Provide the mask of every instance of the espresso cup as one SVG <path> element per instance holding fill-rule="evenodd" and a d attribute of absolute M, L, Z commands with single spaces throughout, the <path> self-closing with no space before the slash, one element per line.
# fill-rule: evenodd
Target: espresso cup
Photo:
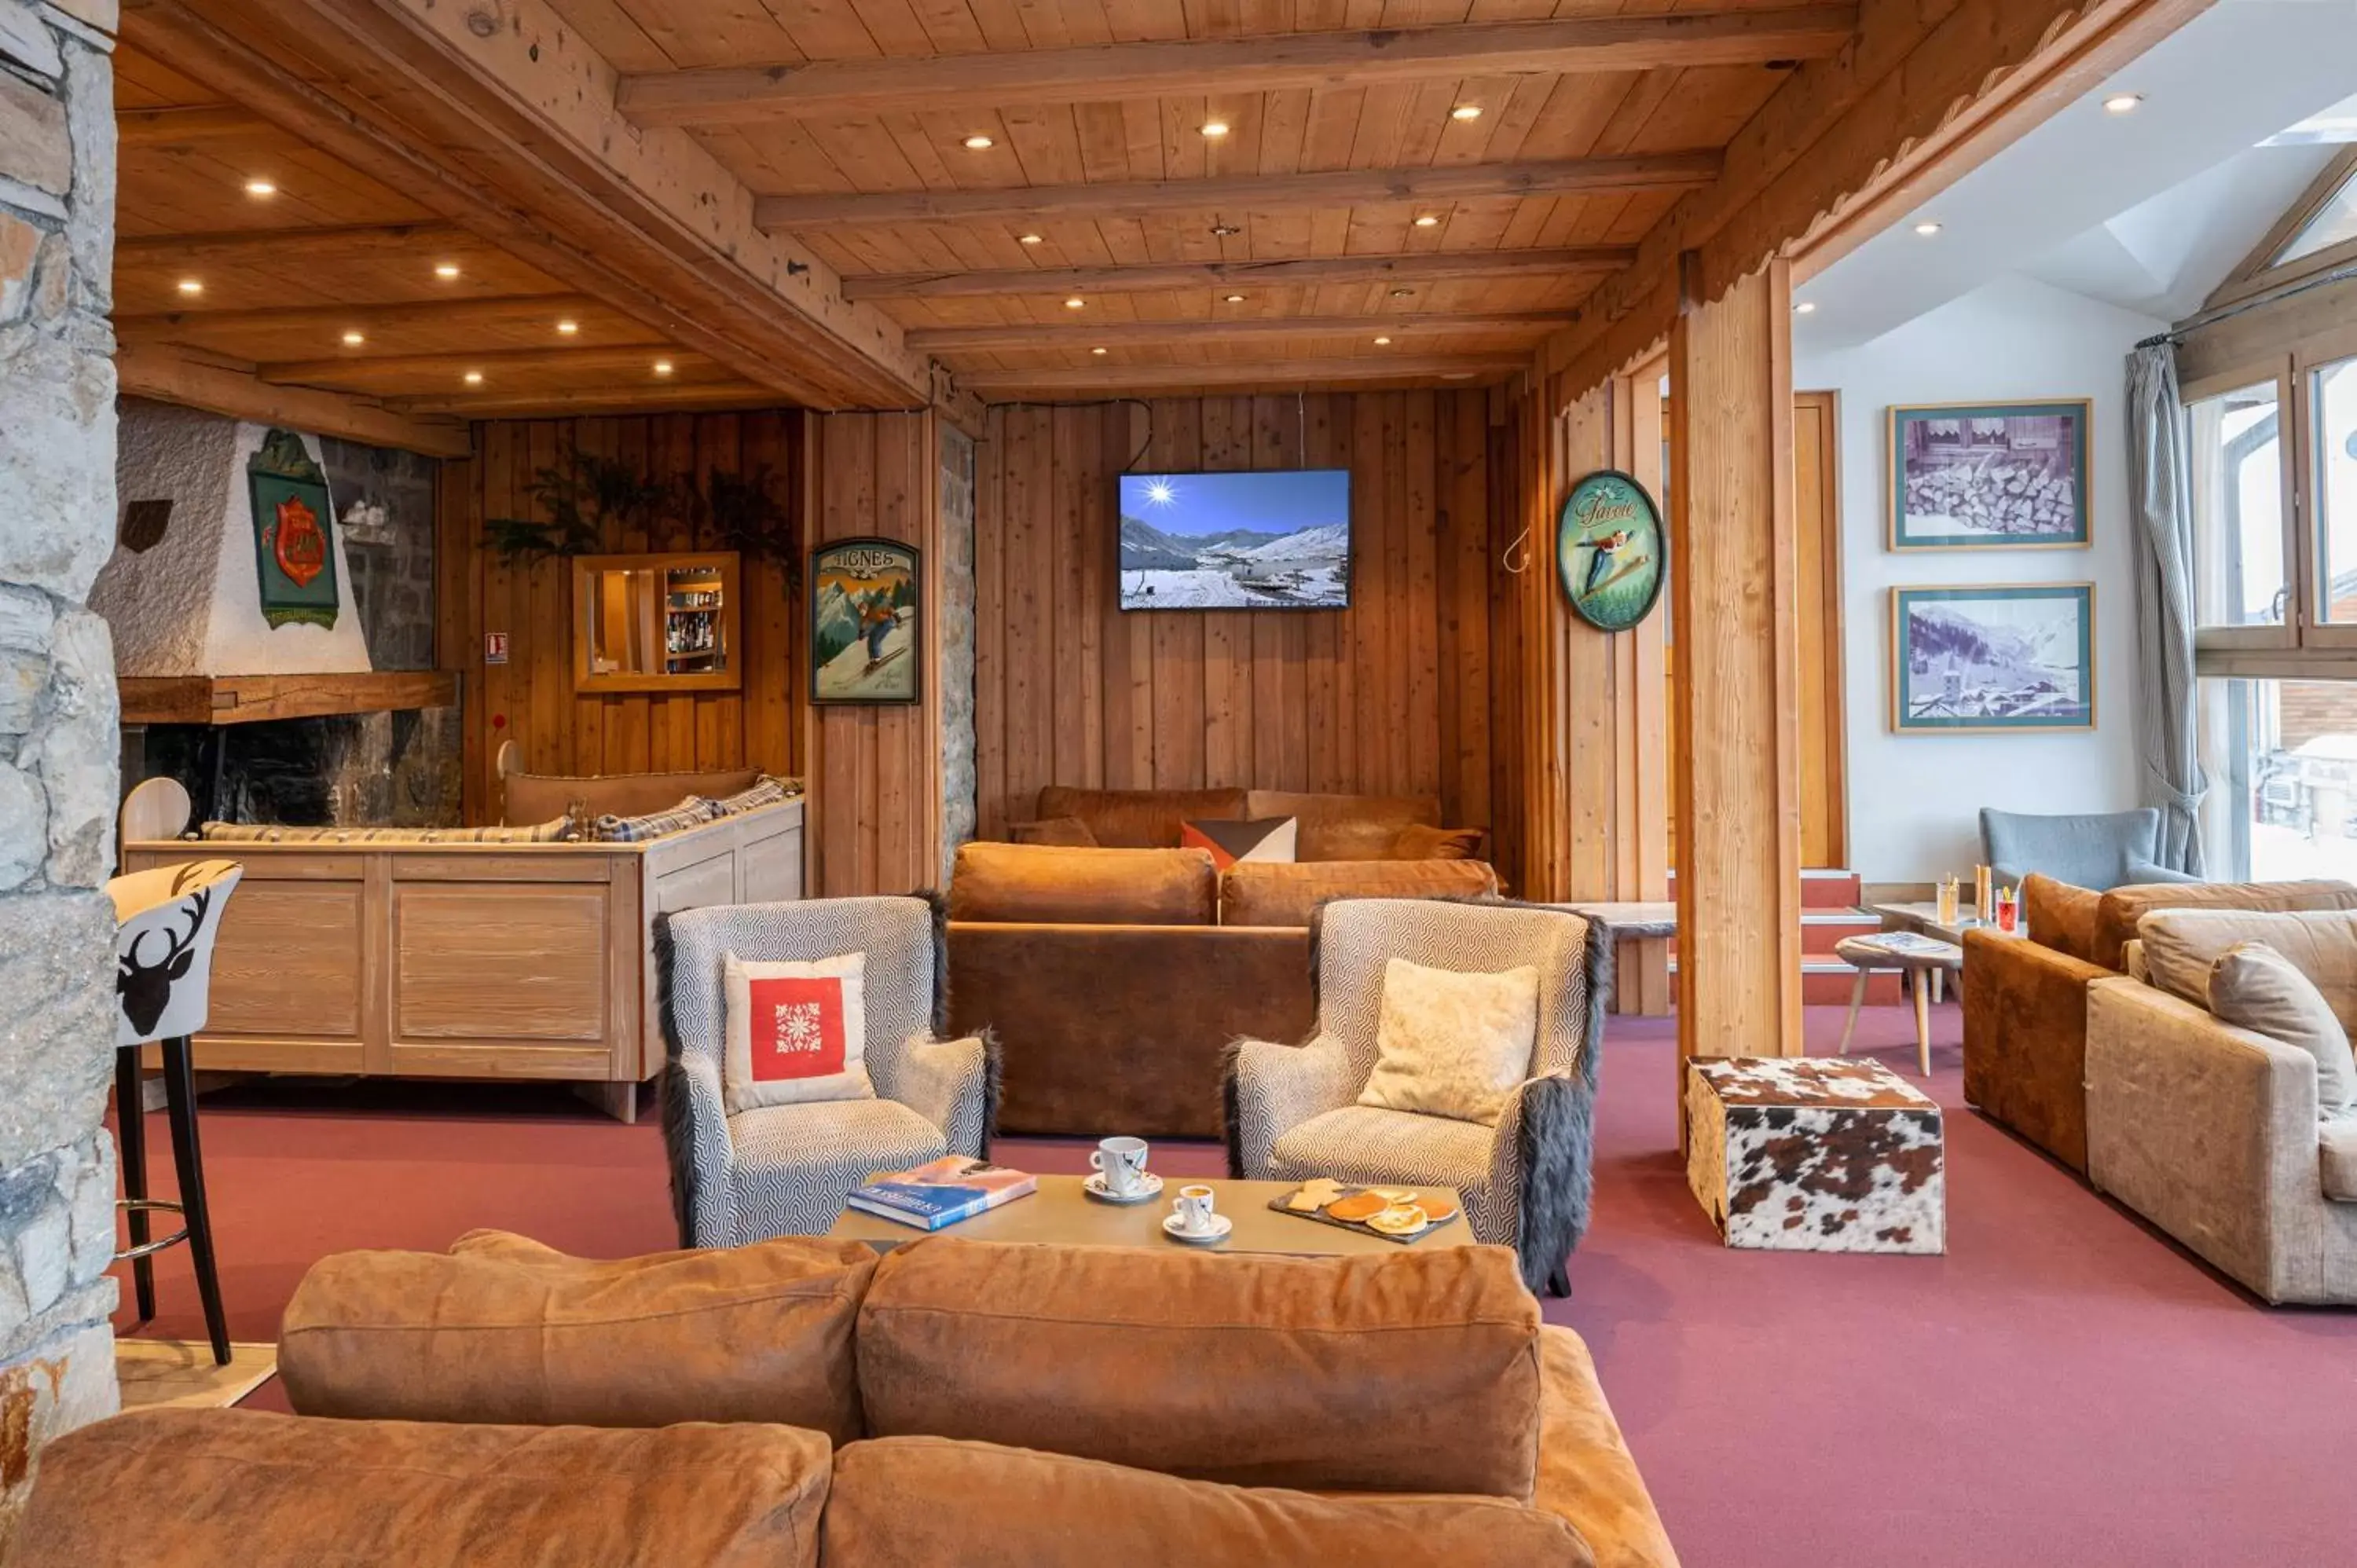
<path fill-rule="evenodd" d="M 1189 1185 L 1180 1188 L 1174 1206 L 1181 1229 L 1190 1233 L 1200 1233 L 1211 1228 L 1215 1216 L 1215 1196 L 1213 1187 L 1203 1185 Z"/>
<path fill-rule="evenodd" d="M 1102 1174 L 1105 1189 L 1113 1195 L 1126 1197 L 1137 1192 L 1144 1185 L 1149 1146 L 1146 1141 L 1135 1137 L 1115 1136 L 1103 1139 L 1091 1155 L 1091 1165 Z"/>

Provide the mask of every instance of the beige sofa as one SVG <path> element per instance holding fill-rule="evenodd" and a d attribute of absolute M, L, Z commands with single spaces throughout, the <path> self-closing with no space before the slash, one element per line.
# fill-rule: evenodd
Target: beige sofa
<path fill-rule="evenodd" d="M 296 1418 L 234 1411 L 148 1411 L 85 1427 L 45 1450 L 12 1561 L 92 1568 L 307 1568 L 328 1561 L 448 1568 L 1073 1568 L 1183 1561 L 1207 1568 L 1332 1562 L 1404 1568 L 1674 1568 L 1675 1557 L 1577 1336 L 1544 1324 L 1505 1248 L 1407 1249 L 1378 1257 L 1316 1259 L 919 1239 L 878 1260 L 864 1246 L 805 1238 L 599 1263 L 565 1257 L 518 1237 L 479 1231 L 446 1253 L 350 1252 L 317 1264 L 287 1306 L 280 1360 Z"/>
<path fill-rule="evenodd" d="M 2126 953 L 2130 975 L 2096 981 L 2088 990 L 2085 1038 L 2086 1144 L 2089 1179 L 2270 1303 L 2357 1305 L 2357 1113 L 2319 1121 L 2317 1059 L 2305 1050 L 2219 1019 L 2205 1005 L 2207 965 L 2236 940 L 2261 941 L 2281 952 L 2316 983 L 2345 1028 L 2357 1024 L 2357 913 L 2266 914 L 2181 910 L 2146 916 L 2143 943 Z M 2161 967 L 2152 954 L 2163 941 L 2173 947 L 2172 961 Z"/>

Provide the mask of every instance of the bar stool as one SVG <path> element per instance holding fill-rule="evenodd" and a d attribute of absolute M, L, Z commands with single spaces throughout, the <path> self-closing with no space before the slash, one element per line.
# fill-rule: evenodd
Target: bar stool
<path fill-rule="evenodd" d="M 114 1259 L 132 1262 L 139 1321 L 154 1317 L 153 1253 L 182 1241 L 188 1243 L 215 1362 L 227 1366 L 231 1355 L 221 1295 L 201 1165 L 189 1037 L 208 1022 L 211 961 L 223 908 L 242 875 L 242 866 L 226 860 L 204 860 L 117 877 L 107 885 L 117 915 L 117 1036 L 116 1095 L 119 1152 L 131 1244 Z M 178 1202 L 148 1197 L 140 1048 L 160 1042 L 167 1107 L 180 1196 Z M 148 1215 L 160 1210 L 182 1214 L 183 1230 L 151 1241 Z"/>

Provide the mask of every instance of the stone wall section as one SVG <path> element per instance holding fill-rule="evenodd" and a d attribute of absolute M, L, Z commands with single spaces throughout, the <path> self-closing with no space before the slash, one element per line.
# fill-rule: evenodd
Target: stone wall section
<path fill-rule="evenodd" d="M 976 646 L 975 500 L 976 450 L 974 440 L 943 421 L 938 421 L 941 456 L 941 542 L 938 553 L 943 618 L 939 674 L 942 754 L 943 840 L 941 874 L 945 886 L 959 846 L 973 838 L 977 822 L 977 777 L 974 702 Z"/>
<path fill-rule="evenodd" d="M 109 628 L 87 606 L 91 586 L 115 540 L 115 389 L 109 312 L 116 161 L 110 56 L 114 0 L 0 0 L 0 1543 L 21 1509 L 43 1444 L 54 1434 L 112 1412 L 118 1405 L 110 1323 L 116 1286 L 103 1273 L 113 1246 L 114 1156 L 102 1122 L 113 1062 L 113 913 L 102 886 L 113 871 L 118 713 Z"/>

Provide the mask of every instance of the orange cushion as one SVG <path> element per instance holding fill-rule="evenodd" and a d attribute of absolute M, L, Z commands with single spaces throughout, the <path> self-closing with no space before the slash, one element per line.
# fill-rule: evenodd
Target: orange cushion
<path fill-rule="evenodd" d="M 1220 892 L 1220 920 L 1225 926 L 1307 927 L 1319 905 L 1337 897 L 1468 897 L 1496 894 L 1499 886 L 1492 868 L 1480 861 L 1433 859 L 1420 860 L 1332 861 L 1294 864 L 1241 863 L 1222 875 Z"/>
<path fill-rule="evenodd" d="M 959 921 L 1072 924 L 1207 925 L 1216 921 L 1217 877 L 1210 854 L 1202 850 L 1075 848 L 972 842 L 958 849 L 950 888 L 950 918 Z"/>
<path fill-rule="evenodd" d="M 1036 820 L 1073 817 L 1085 823 L 1099 846 L 1130 848 L 1169 848 L 1178 846 L 1182 822 L 1191 818 L 1231 819 L 1244 817 L 1245 792 L 1238 788 L 1189 790 L 1090 789 L 1050 785 L 1038 793 Z"/>
<path fill-rule="evenodd" d="M 1247 810 L 1234 814 L 1257 818 L 1294 816 L 1299 823 L 1296 858 L 1304 862 L 1373 860 L 1392 857 L 1400 830 L 1412 825 L 1438 825 L 1441 817 L 1438 799 L 1426 796 L 1385 796 L 1253 790 L 1247 798 Z"/>

